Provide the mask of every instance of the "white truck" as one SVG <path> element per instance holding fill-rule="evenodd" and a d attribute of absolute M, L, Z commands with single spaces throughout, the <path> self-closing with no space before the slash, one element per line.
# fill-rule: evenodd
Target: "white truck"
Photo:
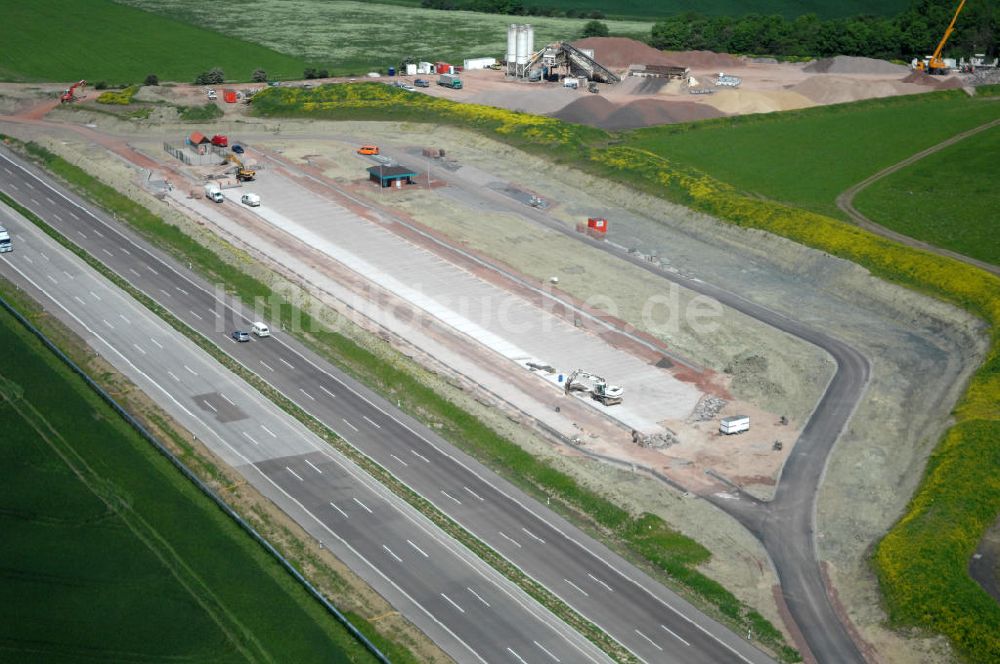
<path fill-rule="evenodd" d="M 204 188 L 205 197 L 217 203 L 222 203 L 224 199 L 221 189 L 216 183 L 207 183 Z"/>
<path fill-rule="evenodd" d="M 742 433 L 749 430 L 750 426 L 750 416 L 738 415 L 720 418 L 720 433 L 727 435 Z"/>
<path fill-rule="evenodd" d="M 0 225 L 0 253 L 4 253 L 9 252 L 13 250 L 12 243 L 8 231 Z"/>
<path fill-rule="evenodd" d="M 242 204 L 252 207 L 260 207 L 260 199 L 259 195 L 252 193 L 246 193 L 242 195 L 241 200 Z"/>

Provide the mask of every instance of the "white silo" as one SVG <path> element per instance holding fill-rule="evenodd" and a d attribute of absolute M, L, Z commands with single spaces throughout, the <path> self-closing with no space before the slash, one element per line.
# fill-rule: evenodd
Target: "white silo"
<path fill-rule="evenodd" d="M 529 23 L 523 26 L 527 34 L 527 43 L 526 41 L 527 48 L 526 52 L 528 60 L 535 53 L 534 44 L 534 29 Z"/>
<path fill-rule="evenodd" d="M 507 63 L 512 64 L 516 61 L 517 51 L 516 44 L 517 46 L 517 38 L 518 26 L 515 24 L 510 24 L 508 27 L 507 43 L 506 58 Z"/>
<path fill-rule="evenodd" d="M 528 59 L 528 44 L 527 46 L 528 35 L 525 26 L 518 26 L 517 32 L 516 49 L 516 63 L 519 65 L 523 65 L 527 63 Z"/>

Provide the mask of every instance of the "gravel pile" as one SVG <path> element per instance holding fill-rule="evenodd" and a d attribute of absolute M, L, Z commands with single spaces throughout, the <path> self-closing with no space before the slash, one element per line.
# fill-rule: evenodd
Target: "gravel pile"
<path fill-rule="evenodd" d="M 722 398 L 712 395 L 705 395 L 698 403 L 692 413 L 691 420 L 697 422 L 713 420 L 728 402 Z"/>
<path fill-rule="evenodd" d="M 633 64 L 662 65 L 670 65 L 677 64 L 667 54 L 637 40 L 621 37 L 591 37 L 572 42 L 572 45 L 580 49 L 594 49 L 594 59 L 601 64 L 611 69 L 624 69 Z"/>
<path fill-rule="evenodd" d="M 909 68 L 903 65 L 894 64 L 887 61 L 864 57 L 846 56 L 836 56 L 815 61 L 805 66 L 802 70 L 810 73 L 833 74 L 892 74 L 897 73 L 904 75 L 909 72 Z"/>
<path fill-rule="evenodd" d="M 623 130 L 665 124 L 679 123 L 722 116 L 721 112 L 711 106 L 689 102 L 671 102 L 652 99 L 641 99 L 622 105 L 616 104 L 601 96 L 593 95 L 575 101 L 552 115 L 561 120 L 612 130 Z"/>

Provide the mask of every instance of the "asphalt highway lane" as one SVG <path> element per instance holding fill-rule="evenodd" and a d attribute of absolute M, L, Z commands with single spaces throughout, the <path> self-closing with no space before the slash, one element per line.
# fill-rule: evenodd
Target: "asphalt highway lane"
<path fill-rule="evenodd" d="M 202 441 L 354 569 L 460 662 L 607 662 L 599 650 L 404 503 L 217 362 L 32 225 L 7 214 L 0 207 L 0 223 L 17 234 L 16 251 L 0 256 L 0 273 L 36 297 Z"/>
<path fill-rule="evenodd" d="M 360 450 L 372 457 L 416 491 L 647 662 L 771 662 L 753 645 L 707 617 L 667 589 L 410 418 L 276 329 L 272 338 L 237 344 L 227 336 L 234 328 L 249 329 L 250 319 L 224 301 L 223 295 L 101 213 L 89 207 L 16 158 L 0 153 L 4 190 L 123 277 L 215 343 Z M 303 474 L 307 467 L 289 465 L 286 471 L 291 480 L 302 476 L 301 489 L 326 480 L 317 472 Z M 451 595 L 440 600 L 450 605 Z"/>

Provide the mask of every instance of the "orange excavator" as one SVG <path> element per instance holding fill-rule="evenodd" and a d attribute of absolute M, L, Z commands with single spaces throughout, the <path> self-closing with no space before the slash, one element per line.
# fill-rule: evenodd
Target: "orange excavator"
<path fill-rule="evenodd" d="M 87 80 L 81 80 L 71 86 L 71 87 L 64 91 L 60 98 L 61 103 L 69 103 L 77 101 L 79 98 L 76 94 L 78 88 L 82 95 L 83 88 L 85 88 L 87 84 Z"/>
<path fill-rule="evenodd" d="M 948 73 L 949 69 L 942 58 L 942 52 L 946 43 L 953 32 L 958 17 L 964 7 L 966 0 L 961 0 L 949 25 L 936 49 L 931 57 L 926 63 L 922 61 L 917 63 L 916 68 L 919 71 L 926 71 L 930 74 L 943 75 Z"/>

